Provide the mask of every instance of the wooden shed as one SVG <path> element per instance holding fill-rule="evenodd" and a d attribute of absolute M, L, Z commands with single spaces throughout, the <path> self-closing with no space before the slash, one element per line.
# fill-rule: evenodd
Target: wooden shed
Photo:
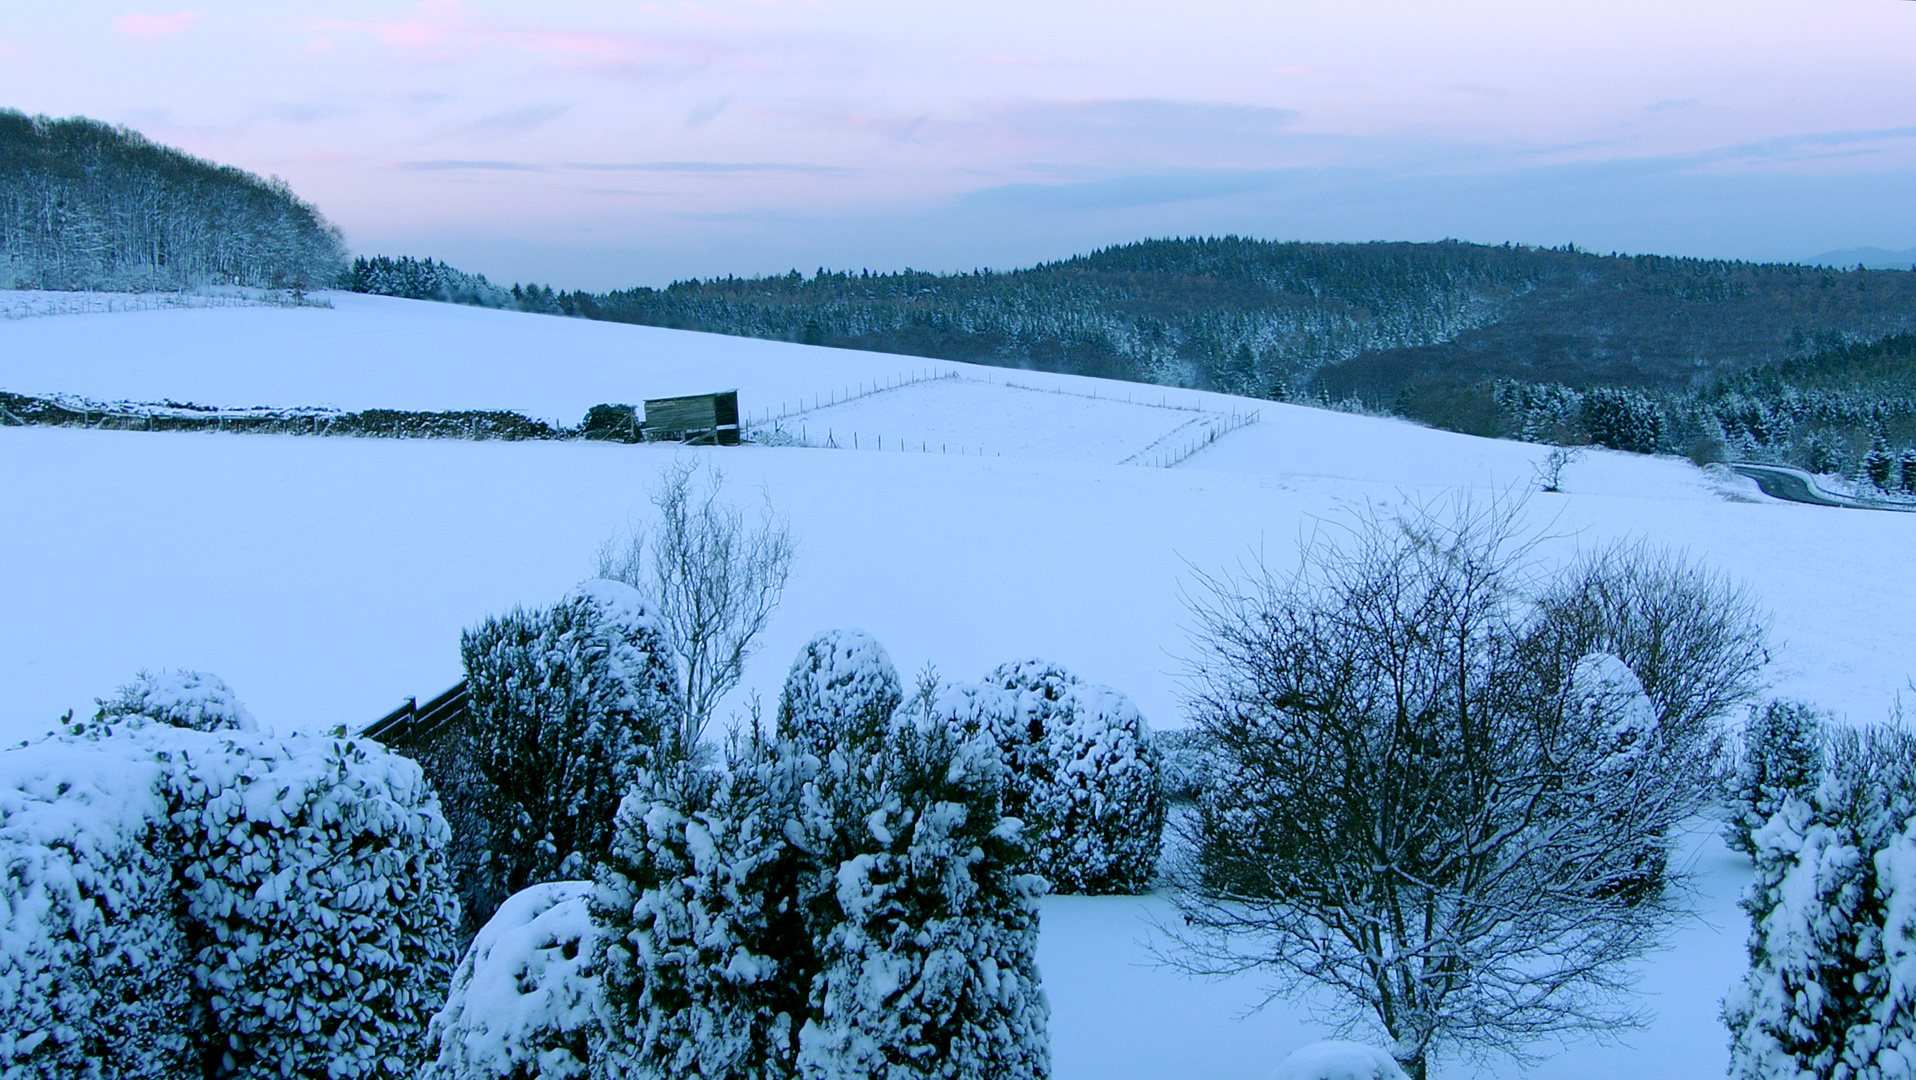
<path fill-rule="evenodd" d="M 736 389 L 725 392 L 648 400 L 644 402 L 643 438 L 647 441 L 677 441 L 695 445 L 737 445 L 740 440 L 740 424 Z"/>

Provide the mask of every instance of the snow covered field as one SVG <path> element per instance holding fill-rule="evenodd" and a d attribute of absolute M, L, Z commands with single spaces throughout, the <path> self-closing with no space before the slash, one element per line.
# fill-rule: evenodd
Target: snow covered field
<path fill-rule="evenodd" d="M 510 409 L 573 424 L 591 404 L 737 387 L 747 414 L 928 372 L 961 372 L 787 418 L 786 428 L 859 432 L 859 450 L 758 447 L 704 451 L 589 443 L 473 443 L 0 428 L 0 564 L 7 581 L 0 633 L 0 738 L 26 739 L 147 667 L 195 667 L 221 674 L 265 725 L 309 729 L 364 725 L 409 696 L 429 697 L 459 679 L 459 629 L 512 604 L 549 604 L 588 572 L 599 544 L 648 517 L 647 492 L 661 465 L 680 453 L 713 456 L 737 499 L 764 494 L 790 518 L 801 545 L 791 587 L 742 690 L 771 699 L 798 647 L 823 627 L 860 626 L 884 642 L 904 675 L 929 662 L 958 677 L 1031 653 L 1128 692 L 1156 726 L 1182 727 L 1176 696 L 1189 568 L 1219 569 L 1255 550 L 1288 567 L 1300 535 L 1359 506 L 1527 490 L 1542 448 L 1426 430 L 1406 423 L 1213 395 L 678 332 L 359 296 L 333 296 L 334 309 L 227 308 L 65 315 L 0 321 L 0 390 L 228 405 Z M 1883 719 L 1916 667 L 1916 516 L 1772 503 L 1747 482 L 1707 474 L 1681 462 L 1597 452 L 1565 471 L 1566 495 L 1531 495 L 1524 509 L 1555 558 L 1624 537 L 1681 547 L 1742 580 L 1773 613 L 1774 690 L 1813 702 L 1855 723 Z M 1327 1033 L 1298 1000 L 1237 1020 L 1259 998 L 1254 981 L 1194 983 L 1149 965 L 1149 918 L 1167 910 L 1159 898 L 1048 900 L 1042 950 L 1058 1078 L 1262 1077 L 1294 1047 Z M 1744 919 L 1733 905 L 1748 866 L 1706 837 L 1697 846 L 1701 916 L 1644 975 L 1658 1024 L 1618 1047 L 1573 1046 L 1534 1076 L 1721 1076 L 1726 1055 L 1715 1003 L 1743 968 Z M 1262 416 L 1171 470 L 1118 464 L 1198 417 L 1238 410 Z M 1478 1076 L 1469 1062 L 1447 1062 L 1439 1076 Z"/>

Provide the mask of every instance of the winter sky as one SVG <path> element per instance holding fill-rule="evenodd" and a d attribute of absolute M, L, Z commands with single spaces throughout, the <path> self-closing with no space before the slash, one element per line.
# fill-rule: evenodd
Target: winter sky
<path fill-rule="evenodd" d="M 66 0 L 10 4 L 0 27 L 0 106 L 119 122 L 208 158 L 283 177 L 342 227 L 356 252 L 432 255 L 498 278 L 602 289 L 695 276 L 835 267 L 958 269 L 1017 266 L 1146 236 L 1233 233 L 1279 239 L 1469 239 L 1762 259 L 1803 259 L 1837 247 L 1916 247 L 1916 4 L 1903 0 L 1452 0 L 962 0 L 788 0 L 461 2 L 186 0 L 188 7 Z"/>

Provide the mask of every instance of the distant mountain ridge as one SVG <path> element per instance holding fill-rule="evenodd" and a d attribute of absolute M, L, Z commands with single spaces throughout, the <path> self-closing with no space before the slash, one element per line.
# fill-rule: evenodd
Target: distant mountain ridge
<path fill-rule="evenodd" d="M 1916 267 L 1916 248 L 1894 251 L 1876 247 L 1857 247 L 1826 252 L 1808 261 L 1814 265 L 1838 267 L 1846 269 L 1861 266 L 1867 269 L 1910 270 Z"/>
<path fill-rule="evenodd" d="M 332 284 L 346 263 L 341 234 L 313 206 L 300 200 L 283 182 L 203 160 L 153 142 L 131 130 L 81 118 L 57 120 L 0 109 L 0 288 L 131 290 L 176 289 L 205 285 L 324 287 Z"/>
<path fill-rule="evenodd" d="M 1225 238 L 1147 240 L 1022 270 L 957 274 L 840 272 L 699 280 L 601 294 L 523 291 L 508 305 L 625 322 L 1181 385 L 1259 396 L 1319 396 L 1417 415 L 1420 401 L 1462 386 L 1504 380 L 1676 390 L 1842 345 L 1916 330 L 1916 273 L 1643 256 L 1597 255 L 1567 247 L 1488 246 L 1458 242 L 1331 244 Z"/>

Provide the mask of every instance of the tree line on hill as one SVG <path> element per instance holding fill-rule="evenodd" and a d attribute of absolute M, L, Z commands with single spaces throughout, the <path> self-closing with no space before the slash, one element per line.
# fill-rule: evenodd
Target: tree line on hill
<path fill-rule="evenodd" d="M 0 109 L 0 288 L 147 290 L 222 285 L 280 288 L 324 287 L 334 283 L 346 262 L 342 235 L 314 206 L 299 199 L 283 181 L 212 163 L 153 142 L 132 130 L 78 117 L 58 120 Z"/>
<path fill-rule="evenodd" d="M 1281 243 L 1229 237 L 1149 240 L 1021 270 L 947 274 L 820 271 L 751 278 L 725 277 L 603 293 L 494 288 L 475 302 L 591 318 L 1204 388 L 1255 396 L 1353 398 L 1379 411 L 1440 389 L 1502 379 L 1672 389 L 1916 328 L 1916 274 L 1642 256 L 1601 256 L 1574 249 L 1460 243 Z M 458 293 L 467 277 L 428 260 L 368 260 L 354 266 L 352 289 L 418 297 Z M 406 270 L 421 283 L 396 289 L 374 282 L 383 273 Z"/>
<path fill-rule="evenodd" d="M 1592 254 L 1576 250 L 1462 244 L 1289 244 L 1227 238 L 1145 241 L 1025 270 L 960 274 L 838 272 L 692 281 L 600 294 L 518 285 L 507 289 L 429 259 L 359 258 L 343 281 L 357 291 L 1194 387 L 1395 414 L 1466 433 L 1791 464 L 1851 475 L 1889 491 L 1916 485 L 1916 461 L 1904 481 L 1903 458 L 1916 458 L 1916 398 L 1907 391 L 1916 319 L 1916 273 Z"/>

